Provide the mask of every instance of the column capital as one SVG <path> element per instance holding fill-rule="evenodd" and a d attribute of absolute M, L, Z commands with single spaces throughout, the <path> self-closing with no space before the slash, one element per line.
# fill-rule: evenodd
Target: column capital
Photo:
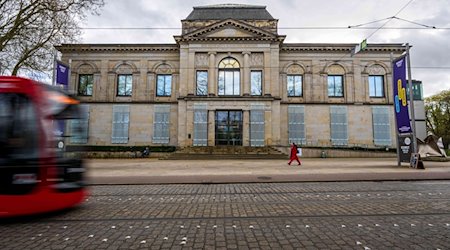
<path fill-rule="evenodd" d="M 216 52 L 208 52 L 208 55 L 216 55 L 218 53 Z"/>
<path fill-rule="evenodd" d="M 243 55 L 251 55 L 251 52 L 247 51 L 242 52 Z"/>

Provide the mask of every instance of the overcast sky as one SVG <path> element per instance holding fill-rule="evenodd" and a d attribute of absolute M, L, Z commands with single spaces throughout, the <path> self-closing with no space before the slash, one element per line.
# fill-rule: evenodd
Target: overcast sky
<path fill-rule="evenodd" d="M 424 93 L 425 97 L 435 94 L 443 90 L 450 90 L 450 0 L 413 0 L 408 6 L 409 0 L 281 0 L 265 1 L 251 0 L 231 1 L 201 0 L 194 1 L 186 0 L 105 0 L 106 4 L 102 9 L 99 16 L 89 16 L 82 26 L 87 27 L 128 27 L 167 28 L 171 29 L 117 30 L 84 30 L 81 43 L 175 43 L 173 36 L 181 33 L 181 20 L 186 18 L 195 6 L 231 3 L 259 5 L 267 6 L 267 10 L 274 18 L 278 19 L 279 34 L 287 36 L 285 43 L 358 43 L 369 36 L 368 43 L 409 43 L 413 46 L 411 50 L 412 78 L 423 81 Z M 345 27 L 358 25 L 394 16 L 400 10 L 407 5 L 396 17 L 410 21 L 444 29 L 382 29 L 371 35 L 375 29 L 340 29 L 336 30 L 320 29 L 282 29 L 292 27 Z M 388 22 L 384 27 L 393 28 L 418 28 L 422 26 L 394 19 Z M 374 23 L 362 27 L 381 27 L 386 21 Z"/>

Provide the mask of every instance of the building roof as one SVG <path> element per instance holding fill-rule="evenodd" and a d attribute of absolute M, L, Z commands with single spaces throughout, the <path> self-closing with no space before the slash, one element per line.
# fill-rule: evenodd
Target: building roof
<path fill-rule="evenodd" d="M 249 20 L 275 20 L 271 15 L 266 9 L 266 6 L 251 5 L 235 4 L 222 4 L 218 5 L 199 6 L 193 7 L 193 10 L 185 20 L 221 20 L 226 19 Z"/>

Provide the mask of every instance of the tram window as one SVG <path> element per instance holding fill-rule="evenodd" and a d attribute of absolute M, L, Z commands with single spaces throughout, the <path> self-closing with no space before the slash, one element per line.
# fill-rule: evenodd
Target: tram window
<path fill-rule="evenodd" d="M 0 136 L 1 158 L 23 159 L 38 158 L 38 128 L 35 109 L 31 101 L 23 95 L 5 93 L 7 94 L 0 94 Z"/>

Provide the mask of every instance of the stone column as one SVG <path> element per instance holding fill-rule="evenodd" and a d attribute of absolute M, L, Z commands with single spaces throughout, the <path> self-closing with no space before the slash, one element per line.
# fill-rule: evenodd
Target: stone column
<path fill-rule="evenodd" d="M 266 110 L 265 113 L 265 142 L 264 144 L 268 146 L 274 145 L 274 140 L 273 135 L 274 137 L 273 130 L 273 123 L 277 123 L 275 122 L 280 120 L 273 120 L 272 117 L 272 110 Z M 279 126 L 278 122 L 276 126 Z M 275 133 L 278 134 L 279 136 L 279 133 Z"/>
<path fill-rule="evenodd" d="M 243 56 L 244 54 L 243 71 L 243 95 L 245 96 L 249 96 L 250 94 L 250 72 L 249 57 L 251 53 L 249 52 L 242 52 Z"/>
<path fill-rule="evenodd" d="M 189 66 L 188 59 L 188 49 L 189 51 L 188 45 L 183 45 L 183 43 L 180 47 L 180 74 L 179 90 L 180 94 L 181 97 L 187 96 L 188 92 L 188 69 L 190 65 Z"/>
<path fill-rule="evenodd" d="M 138 84 L 138 87 L 139 101 L 146 101 L 149 94 L 149 93 L 147 89 L 147 65 L 147 60 L 143 59 L 140 62 L 140 67 L 139 71 L 140 77 L 140 81 L 136 84 Z"/>
<path fill-rule="evenodd" d="M 209 60 L 208 79 L 208 92 L 210 96 L 212 96 L 216 95 L 216 89 L 217 89 L 216 85 L 217 81 L 216 76 L 216 69 L 215 71 L 216 65 L 215 58 L 216 52 L 209 52 Z"/>
<path fill-rule="evenodd" d="M 281 137 L 280 122 L 282 117 L 281 112 L 281 102 L 278 100 L 272 102 L 271 112 L 268 113 L 272 116 L 267 120 L 267 123 L 271 123 L 272 128 L 271 133 L 272 134 L 267 135 L 266 133 L 266 140 L 271 138 L 270 144 L 269 144 L 269 140 L 267 140 L 267 145 L 281 145 Z"/>
<path fill-rule="evenodd" d="M 155 91 L 156 85 L 156 77 L 155 73 L 151 72 L 147 72 L 147 86 L 148 96 L 147 100 L 154 101 L 155 99 L 155 95 L 156 95 Z"/>
<path fill-rule="evenodd" d="M 287 74 L 283 72 L 284 73 L 280 73 L 281 90 L 281 97 L 283 101 L 288 101 L 287 92 Z"/>
<path fill-rule="evenodd" d="M 96 87 L 94 91 L 98 91 L 99 92 L 93 94 L 95 94 L 95 99 L 101 101 L 105 101 L 109 98 L 107 98 L 108 95 L 107 90 L 112 87 L 108 85 L 108 60 L 102 60 L 100 64 L 100 77 L 98 82 L 98 86 Z M 94 74 L 94 78 L 95 80 L 95 76 Z M 97 81 L 94 82 L 97 83 Z"/>
<path fill-rule="evenodd" d="M 180 100 L 178 103 L 178 146 L 183 147 L 187 146 L 186 140 L 187 136 L 186 132 L 187 128 L 186 123 L 187 125 L 187 105 L 186 101 Z"/>
<path fill-rule="evenodd" d="M 355 92 L 356 90 L 354 84 L 354 77 L 353 73 L 346 73 L 348 74 L 344 75 L 344 96 L 345 102 L 350 103 L 354 102 L 355 98 Z"/>
<path fill-rule="evenodd" d="M 214 146 L 215 144 L 215 111 L 213 110 L 208 110 L 208 141 L 207 145 L 210 146 Z"/>
<path fill-rule="evenodd" d="M 171 96 L 171 100 L 174 101 L 176 101 L 179 96 L 179 74 L 177 73 L 173 73 L 172 76 Z"/>
<path fill-rule="evenodd" d="M 385 77 L 385 82 L 384 86 L 386 102 L 390 104 L 393 104 L 394 100 L 393 101 L 393 96 L 391 91 L 393 90 L 392 81 L 392 77 L 393 79 L 392 73 L 387 73 Z"/>
<path fill-rule="evenodd" d="M 303 96 L 305 101 L 307 102 L 311 102 L 314 100 L 313 95 L 314 95 L 313 86 L 314 86 L 313 81 L 313 77 L 311 72 L 306 72 L 304 73 L 303 86 L 303 91 L 304 89 Z"/>
<path fill-rule="evenodd" d="M 142 95 L 142 91 L 140 89 L 141 81 L 140 72 L 138 71 L 134 72 L 132 72 L 132 95 L 131 97 L 132 101 L 138 101 L 141 99 L 140 95 Z"/>
<path fill-rule="evenodd" d="M 186 71 L 187 83 L 187 95 L 192 96 L 196 93 L 196 89 L 195 78 L 196 80 L 195 73 L 196 72 L 195 65 L 195 52 L 191 51 L 189 51 L 188 56 L 188 64 L 187 62 L 188 70 Z"/>
<path fill-rule="evenodd" d="M 116 85 L 117 80 L 116 76 L 116 72 L 110 71 L 108 72 L 107 87 L 107 101 L 111 102 L 115 101 L 115 99 L 117 92 L 117 83 Z"/>
<path fill-rule="evenodd" d="M 248 110 L 243 110 L 243 126 L 242 130 L 243 136 L 242 141 L 243 139 L 243 146 L 250 146 L 250 111 Z"/>

